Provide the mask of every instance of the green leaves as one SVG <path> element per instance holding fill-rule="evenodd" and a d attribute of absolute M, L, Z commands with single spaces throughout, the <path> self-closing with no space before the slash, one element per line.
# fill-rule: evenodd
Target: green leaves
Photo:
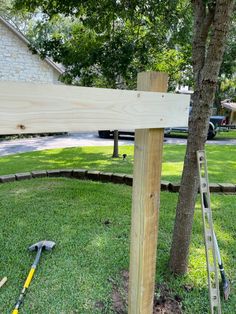
<path fill-rule="evenodd" d="M 183 47 L 189 42 L 190 34 L 191 14 L 188 1 L 169 1 L 158 1 L 150 0 L 146 1 L 136 0 L 132 1 L 122 0 L 80 1 L 70 0 L 66 1 L 56 0 L 52 1 L 24 0 L 15 0 L 15 7 L 19 10 L 27 10 L 31 12 L 40 11 L 41 15 L 29 33 L 34 44 L 42 56 L 49 56 L 66 67 L 64 82 L 90 86 L 103 86 L 117 88 L 134 88 L 136 84 L 136 78 L 137 72 L 149 69 L 168 68 L 170 62 L 164 66 L 165 58 L 161 60 L 161 64 L 157 66 L 157 58 L 163 51 L 174 51 L 177 41 L 179 47 Z M 173 82 L 178 77 L 172 69 L 170 73 Z M 189 62 L 188 54 L 182 58 L 182 63 Z M 180 49 L 184 56 L 187 49 Z M 171 60 L 170 55 L 166 59 Z M 177 60 L 173 58 L 173 62 Z"/>

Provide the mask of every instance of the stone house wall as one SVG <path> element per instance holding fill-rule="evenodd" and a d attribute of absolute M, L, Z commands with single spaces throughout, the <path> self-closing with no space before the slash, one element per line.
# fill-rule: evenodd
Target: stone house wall
<path fill-rule="evenodd" d="M 28 48 L 27 41 L 22 34 L 18 35 L 10 28 L 5 25 L 0 19 L 0 80 L 17 81 L 33 82 L 42 83 L 49 83 L 60 84 L 58 79 L 60 72 L 50 64 L 50 62 L 43 60 L 37 55 L 32 53 Z"/>

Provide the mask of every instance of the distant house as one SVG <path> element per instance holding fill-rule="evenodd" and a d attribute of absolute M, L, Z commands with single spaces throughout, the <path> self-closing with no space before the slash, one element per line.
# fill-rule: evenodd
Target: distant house
<path fill-rule="evenodd" d="M 0 17 L 0 80 L 11 81 L 23 81 L 27 82 L 48 83 L 60 84 L 59 77 L 63 72 L 55 63 L 48 58 L 42 60 L 38 55 L 31 52 L 29 48 L 29 42 L 24 35 L 8 22 L 4 18 Z"/>
<path fill-rule="evenodd" d="M 227 99 L 221 102 L 222 107 L 228 110 L 229 112 L 229 117 L 228 122 L 229 124 L 233 124 L 236 125 L 236 103 L 231 102 L 231 101 Z"/>

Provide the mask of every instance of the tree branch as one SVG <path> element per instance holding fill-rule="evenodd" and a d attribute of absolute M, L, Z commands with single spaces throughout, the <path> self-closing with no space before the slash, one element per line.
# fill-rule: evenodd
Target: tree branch
<path fill-rule="evenodd" d="M 195 74 L 195 90 L 197 89 L 197 85 L 201 82 L 201 70 L 203 69 L 205 62 L 205 57 L 207 40 L 209 32 L 209 29 L 212 24 L 214 18 L 215 8 L 213 4 L 208 7 L 203 1 L 199 0 L 192 1 L 195 14 L 194 15 L 194 25 L 193 48 L 192 58 L 193 66 L 193 70 Z"/>
<path fill-rule="evenodd" d="M 235 6 L 235 0 L 217 0 L 216 3 L 214 18 L 212 26 L 212 32 L 210 36 L 210 41 L 208 47 L 206 58 L 206 65 L 203 70 L 203 75 L 205 80 L 213 81 L 216 82 L 218 77 L 222 58 L 224 52 L 227 35 L 229 29 L 229 25 L 231 21 L 231 17 Z M 207 65 L 212 65 L 214 61 L 215 67 Z"/>

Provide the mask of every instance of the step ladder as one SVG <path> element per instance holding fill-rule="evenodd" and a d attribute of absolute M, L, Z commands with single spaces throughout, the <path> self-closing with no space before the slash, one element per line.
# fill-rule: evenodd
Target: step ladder
<path fill-rule="evenodd" d="M 199 174 L 200 188 L 201 201 L 202 213 L 203 224 L 205 245 L 206 258 L 207 266 L 208 280 L 208 284 L 210 304 L 211 314 L 221 314 L 221 309 L 220 296 L 218 275 L 217 266 L 217 259 L 215 243 L 214 238 L 214 231 L 213 226 L 212 213 L 210 203 L 210 196 L 208 176 L 207 167 L 207 162 L 206 158 L 205 151 L 201 150 L 202 151 L 197 151 L 197 158 Z"/>

